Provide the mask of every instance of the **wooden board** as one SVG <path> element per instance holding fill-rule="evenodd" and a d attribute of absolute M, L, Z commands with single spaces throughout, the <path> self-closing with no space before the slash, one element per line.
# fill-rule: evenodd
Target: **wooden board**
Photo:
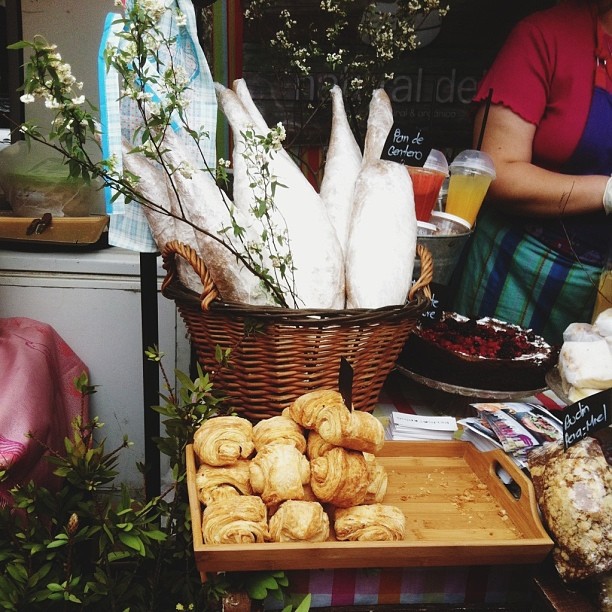
<path fill-rule="evenodd" d="M 406 537 L 402 542 L 363 542 L 283 543 L 208 545 L 203 544 L 201 531 L 202 507 L 197 498 L 195 484 L 196 458 L 190 445 L 187 449 L 187 473 L 196 563 L 201 572 L 284 569 L 365 568 L 537 563 L 542 561 L 554 545 L 540 522 L 532 483 L 501 450 L 483 453 L 467 442 L 394 442 L 386 443 L 377 460 L 386 467 L 389 478 L 388 490 L 383 503 L 399 506 L 406 516 Z M 497 474 L 501 467 L 510 475 L 518 495 L 513 495 Z"/>

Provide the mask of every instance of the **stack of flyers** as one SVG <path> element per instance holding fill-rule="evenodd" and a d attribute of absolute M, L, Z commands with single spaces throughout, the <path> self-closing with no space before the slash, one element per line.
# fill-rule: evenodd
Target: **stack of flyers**
<path fill-rule="evenodd" d="M 430 416 L 400 413 L 401 412 L 392 412 L 390 416 L 389 423 L 387 430 L 387 437 L 394 440 L 452 440 L 458 428 L 456 418 L 449 416 Z"/>
<path fill-rule="evenodd" d="M 497 403 L 473 403 L 477 416 L 459 420 L 464 429 L 463 439 L 467 439 L 474 443 L 480 450 L 490 450 L 494 448 L 501 448 L 515 460 L 521 467 L 525 467 L 527 456 L 532 449 L 546 443 L 561 440 L 563 436 L 563 427 L 561 421 L 542 406 L 535 404 L 511 402 L 501 402 Z"/>

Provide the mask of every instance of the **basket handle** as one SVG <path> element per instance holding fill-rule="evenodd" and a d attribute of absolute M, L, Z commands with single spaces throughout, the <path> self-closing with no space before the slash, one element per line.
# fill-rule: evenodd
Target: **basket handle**
<path fill-rule="evenodd" d="M 203 289 L 201 296 L 201 309 L 207 311 L 211 302 L 220 297 L 219 293 L 205 264 L 193 248 L 176 240 L 172 240 L 166 243 L 161 252 L 163 266 L 167 273 L 162 283 L 162 292 L 177 277 L 176 254 L 180 255 L 191 265 L 202 281 Z M 426 296 L 431 299 L 431 291 L 429 286 L 433 277 L 433 260 L 430 251 L 421 244 L 416 244 L 416 252 L 421 262 L 421 274 L 412 286 L 408 294 L 408 301 L 412 300 L 417 291 L 422 289 Z"/>
<path fill-rule="evenodd" d="M 411 287 L 408 296 L 408 300 L 412 301 L 416 292 L 422 289 L 426 296 L 426 297 L 431 298 L 431 293 L 430 284 L 433 278 L 433 267 L 434 269 L 433 259 L 431 253 L 424 245 L 417 243 L 416 247 L 416 251 L 421 263 L 421 272 L 420 276 Z"/>
<path fill-rule="evenodd" d="M 191 247 L 176 240 L 173 240 L 166 243 L 162 250 L 161 254 L 163 262 L 163 266 L 167 273 L 162 283 L 161 292 L 176 278 L 177 274 L 176 256 L 177 254 L 184 258 L 193 268 L 201 280 L 203 285 L 203 290 L 201 294 L 201 306 L 202 310 L 208 310 L 210 303 L 219 297 L 219 293 L 206 266 L 195 250 Z"/>

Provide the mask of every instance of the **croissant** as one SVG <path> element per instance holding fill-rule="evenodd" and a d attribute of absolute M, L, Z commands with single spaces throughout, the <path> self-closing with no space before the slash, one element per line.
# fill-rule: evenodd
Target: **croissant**
<path fill-rule="evenodd" d="M 384 444 L 385 438 L 384 428 L 380 420 L 370 413 L 361 411 L 351 411 L 348 425 L 343 430 L 337 438 L 330 433 L 328 429 L 321 426 L 319 429 L 319 434 L 329 442 L 348 448 L 375 454 L 380 451 Z"/>
<path fill-rule="evenodd" d="M 229 465 L 234 463 L 241 458 L 248 459 L 254 450 L 252 435 L 253 427 L 249 420 L 236 416 L 219 416 L 205 421 L 194 434 L 193 448 L 195 453 L 202 463 L 215 466 Z"/>
<path fill-rule="evenodd" d="M 388 476 L 384 466 L 379 463 L 374 455 L 369 453 L 363 453 L 368 470 L 368 477 L 369 483 L 363 504 L 372 504 L 382 502 L 387 490 L 388 482 Z"/>
<path fill-rule="evenodd" d="M 307 441 L 306 452 L 307 457 L 311 460 L 316 458 L 324 454 L 328 451 L 335 447 L 335 445 L 331 444 L 323 439 L 315 430 L 311 430 L 308 435 Z"/>
<path fill-rule="evenodd" d="M 250 482 L 249 468 L 250 460 L 240 459 L 230 466 L 210 466 L 206 464 L 200 465 L 195 476 L 195 480 L 198 499 L 204 504 L 208 505 L 216 501 L 235 495 L 251 495 L 252 493 Z"/>
<path fill-rule="evenodd" d="M 396 541 L 404 539 L 405 529 L 405 517 L 402 511 L 395 506 L 378 504 L 371 505 L 361 505 L 349 508 L 338 508 L 335 512 L 334 529 L 337 539 L 343 541 Z"/>
<path fill-rule="evenodd" d="M 304 499 L 304 485 L 308 483 L 310 478 L 310 465 L 308 460 L 295 446 L 287 444 L 276 444 L 264 447 L 252 460 L 250 464 L 250 479 L 253 492 L 260 495 L 264 502 L 271 505 L 290 499 Z"/>
<path fill-rule="evenodd" d="M 254 425 L 253 430 L 253 439 L 256 451 L 260 451 L 265 446 L 271 444 L 292 444 L 303 454 L 306 449 L 306 440 L 303 430 L 300 425 L 287 416 L 278 415 L 263 420 Z"/>
<path fill-rule="evenodd" d="M 236 496 L 210 505 L 205 508 L 202 521 L 203 540 L 207 544 L 238 544 L 261 543 L 268 538 L 267 515 L 266 507 L 259 496 Z"/>
<path fill-rule="evenodd" d="M 349 507 L 363 503 L 369 483 L 368 478 L 368 470 L 363 453 L 336 447 L 321 456 L 314 459 L 310 462 L 311 470 L 311 477 L 310 484 L 315 495 L 321 502 L 330 503 L 338 507 Z"/>
<path fill-rule="evenodd" d="M 269 537 L 272 542 L 291 542 L 296 541 L 319 542 L 328 540 L 330 530 L 329 518 L 320 503 L 313 501 L 288 500 L 282 503 L 276 512 L 269 520 Z"/>
<path fill-rule="evenodd" d="M 322 389 L 303 394 L 294 401 L 289 408 L 289 413 L 292 419 L 307 429 L 312 429 L 319 430 L 320 426 L 322 422 L 329 422 L 328 428 L 334 427 L 339 428 L 344 424 L 348 422 L 350 416 L 350 412 L 344 403 L 341 394 L 332 390 Z"/>

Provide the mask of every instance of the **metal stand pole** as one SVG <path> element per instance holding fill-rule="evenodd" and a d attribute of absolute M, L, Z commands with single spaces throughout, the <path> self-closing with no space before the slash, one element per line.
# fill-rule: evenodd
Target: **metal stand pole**
<path fill-rule="evenodd" d="M 159 371 L 158 364 L 147 359 L 144 352 L 148 347 L 157 346 L 159 341 L 158 324 L 157 265 L 157 253 L 140 253 L 141 312 L 143 373 L 145 457 L 145 493 L 148 500 L 160 493 L 160 453 L 154 441 L 160 434 L 160 423 L 159 414 L 150 408 L 159 403 Z"/>

